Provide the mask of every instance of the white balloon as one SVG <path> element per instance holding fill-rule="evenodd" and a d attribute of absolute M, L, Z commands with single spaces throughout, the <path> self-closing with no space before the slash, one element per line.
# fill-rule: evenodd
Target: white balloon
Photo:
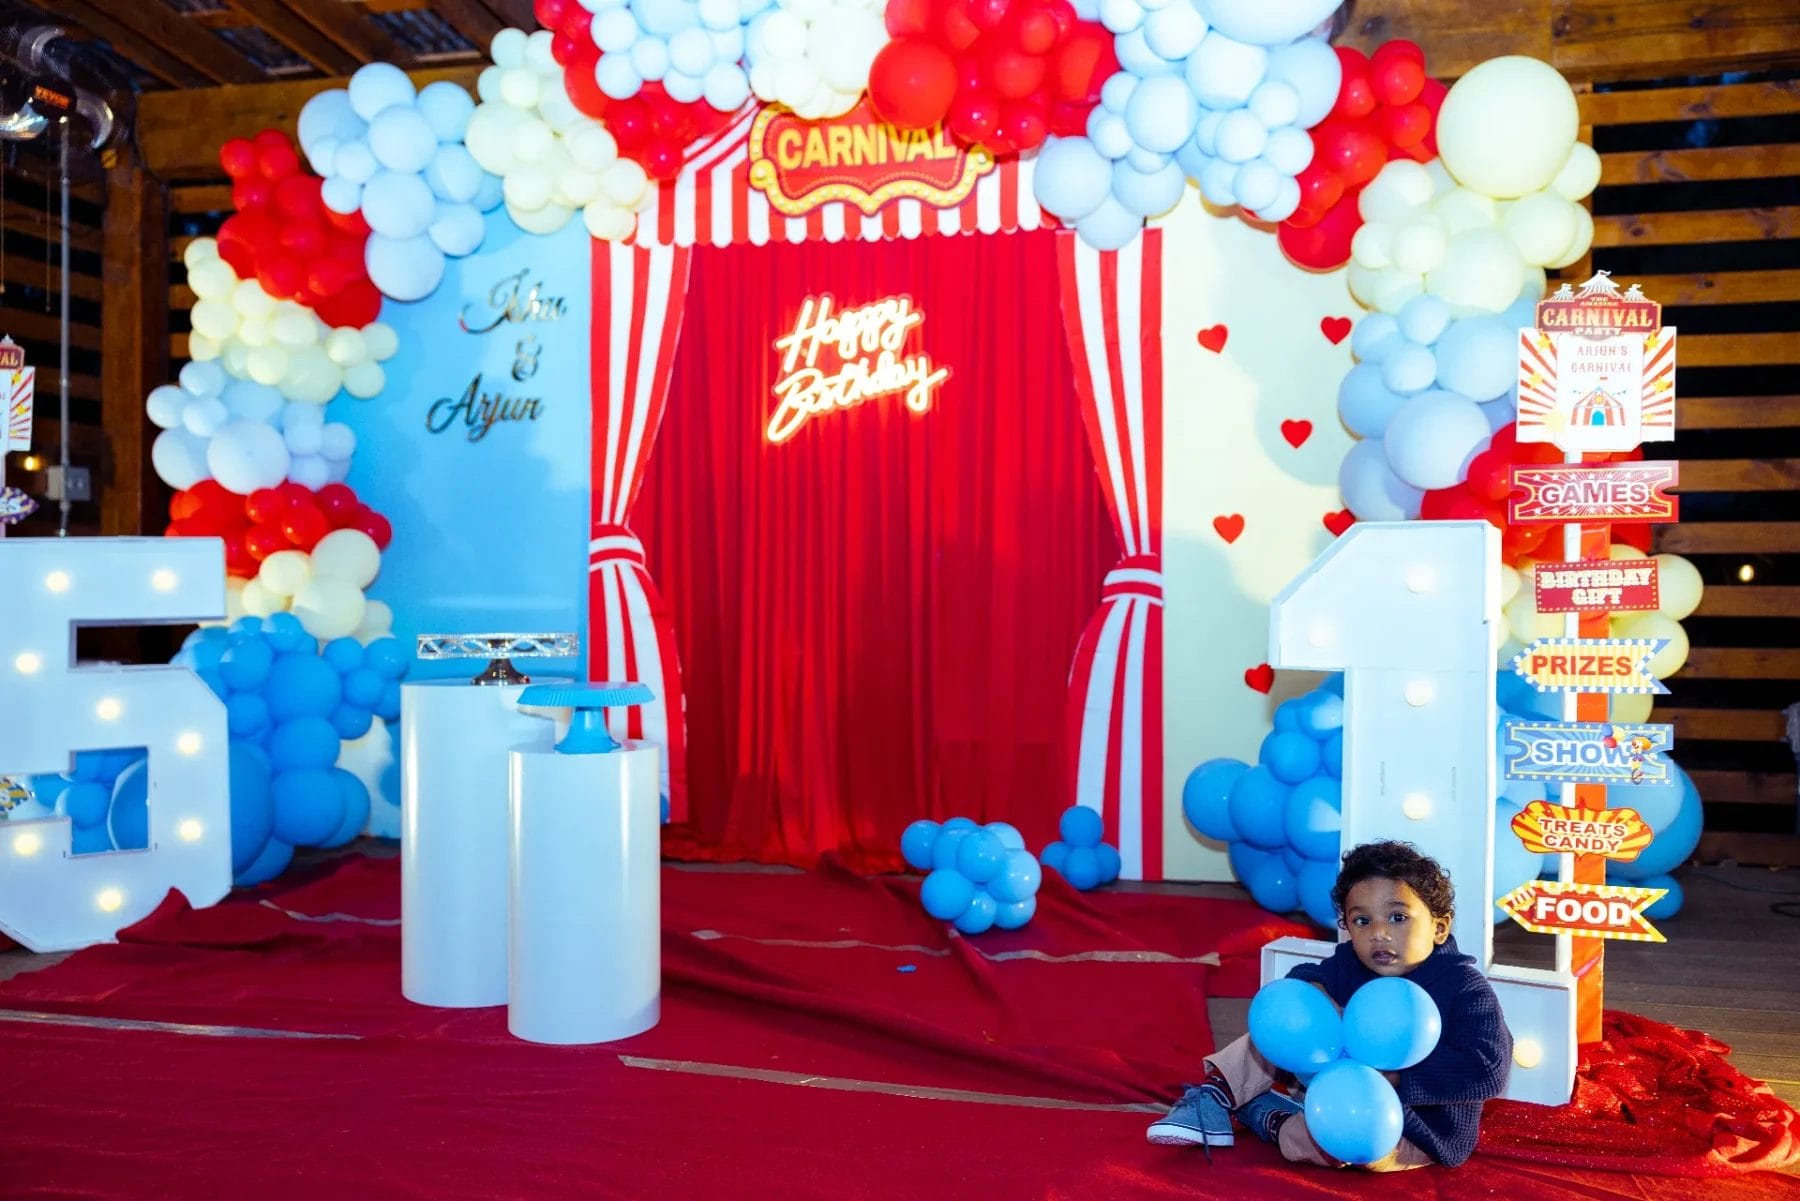
<path fill-rule="evenodd" d="M 344 373 L 344 390 L 356 399 L 370 399 L 380 394 L 385 385 L 385 373 L 377 363 L 363 362 L 347 368 Z"/>
<path fill-rule="evenodd" d="M 481 244 L 485 230 L 482 215 L 472 205 L 438 202 L 434 219 L 428 230 L 428 235 L 439 250 L 450 257 L 462 257 L 474 252 Z"/>
<path fill-rule="evenodd" d="M 1601 172 L 1601 163 L 1598 155 L 1590 144 L 1577 142 L 1571 149 L 1567 159 L 1550 184 L 1551 189 L 1566 199 L 1573 201 L 1578 201 L 1589 195 L 1599 183 Z"/>
<path fill-rule="evenodd" d="M 319 455 L 329 462 L 344 462 L 349 460 L 354 453 L 356 442 L 354 431 L 346 424 L 339 422 L 327 422 L 321 428 Z"/>
<path fill-rule="evenodd" d="M 207 442 L 181 425 L 163 430 L 152 444 L 152 464 L 157 476 L 173 489 L 180 490 L 188 488 L 211 474 L 207 464 Z"/>
<path fill-rule="evenodd" d="M 381 322 L 375 322 L 364 327 L 361 331 L 370 358 L 378 362 L 391 358 L 398 351 L 398 336 L 393 327 Z"/>
<path fill-rule="evenodd" d="M 619 208 L 602 201 L 590 204 L 583 209 L 583 222 L 591 237 L 605 241 L 621 241 L 629 237 L 636 227 L 636 217 L 628 210 Z"/>
<path fill-rule="evenodd" d="M 429 124 L 437 141 L 444 143 L 453 143 L 461 140 L 476 103 L 462 87 L 450 81 L 440 80 L 427 85 L 419 91 L 415 105 Z"/>
<path fill-rule="evenodd" d="M 174 429 L 183 425 L 183 412 L 194 397 L 180 386 L 165 383 L 153 389 L 146 398 L 146 414 L 155 425 L 164 429 Z"/>
<path fill-rule="evenodd" d="M 214 397 L 195 399 L 182 413 L 184 427 L 199 438 L 211 438 L 229 419 L 229 412 L 222 401 Z"/>
<path fill-rule="evenodd" d="M 382 111 L 370 124 L 368 138 L 369 149 L 378 163 L 389 170 L 404 173 L 419 173 L 431 162 L 438 148 L 437 138 L 425 116 L 411 105 L 397 106 Z"/>
<path fill-rule="evenodd" d="M 268 424 L 238 419 L 228 422 L 216 432 L 206 452 L 206 462 L 212 474 L 227 490 L 245 495 L 262 488 L 274 487 L 286 477 L 290 457 L 281 435 Z"/>
<path fill-rule="evenodd" d="M 390 106 L 411 104 L 415 95 L 414 87 L 405 72 L 392 64 L 377 62 L 363 66 L 351 77 L 348 88 L 350 104 L 356 115 L 366 122 Z"/>
<path fill-rule="evenodd" d="M 373 232 L 369 237 L 365 251 L 365 262 L 371 281 L 385 295 L 399 301 L 417 301 L 432 293 L 442 280 L 445 270 L 445 257 L 426 235 L 400 239 L 392 238 Z"/>
<path fill-rule="evenodd" d="M 208 362 L 190 362 L 181 369 L 178 375 L 181 387 L 199 397 L 217 396 L 230 381 L 222 366 Z"/>
<path fill-rule="evenodd" d="M 516 28 L 504 28 L 495 34 L 490 44 L 490 59 L 503 69 L 521 68 L 525 65 L 528 37 L 524 31 Z"/>
<path fill-rule="evenodd" d="M 297 483 L 315 492 L 331 481 L 330 468 L 324 459 L 316 455 L 295 455 L 291 458 L 287 477 L 290 482 Z"/>
<path fill-rule="evenodd" d="M 390 239 L 399 240 L 414 238 L 424 233 L 431 223 L 436 201 L 429 187 L 419 175 L 382 170 L 365 185 L 362 209 L 364 216 L 374 233 Z"/>

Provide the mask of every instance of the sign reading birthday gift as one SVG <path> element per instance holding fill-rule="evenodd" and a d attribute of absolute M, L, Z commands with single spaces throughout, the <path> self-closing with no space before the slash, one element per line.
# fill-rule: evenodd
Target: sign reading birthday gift
<path fill-rule="evenodd" d="M 1630 462 L 1589 465 L 1514 466 L 1511 476 L 1514 491 L 1509 500 L 1508 520 L 1515 524 L 1646 522 L 1663 523 L 1677 521 L 1679 501 L 1666 492 L 1680 482 L 1677 462 Z"/>
<path fill-rule="evenodd" d="M 995 168 L 994 158 L 985 148 L 960 146 L 939 126 L 924 130 L 903 130 L 879 120 L 866 97 L 845 114 L 812 122 L 774 105 L 762 110 L 752 125 L 748 141 L 750 184 L 766 195 L 772 207 L 786 216 L 799 216 L 830 202 L 849 202 L 871 217 L 890 201 L 909 196 L 944 209 L 963 202 L 981 176 Z"/>
<path fill-rule="evenodd" d="M 1498 906 L 1529 932 L 1551 934 L 1566 934 L 1630 941 L 1665 942 L 1665 938 L 1646 918 L 1643 911 L 1667 893 L 1665 889 L 1544 881 L 1530 881 L 1498 900 Z"/>
<path fill-rule="evenodd" d="M 1511 828 L 1527 850 L 1536 853 L 1561 853 L 1590 854 L 1621 861 L 1635 860 L 1650 843 L 1653 833 L 1637 811 L 1628 808 L 1595 810 L 1568 807 L 1540 800 L 1530 802 L 1511 819 Z"/>
<path fill-rule="evenodd" d="M 1618 724 L 1511 719 L 1501 725 L 1504 778 L 1517 781 L 1592 783 L 1612 786 L 1664 784 L 1670 780 L 1669 761 L 1664 757 L 1672 745 L 1673 727 L 1665 724 Z"/>
<path fill-rule="evenodd" d="M 1569 691 L 1615 694 L 1666 694 L 1669 690 L 1648 670 L 1651 659 L 1668 645 L 1668 639 L 1641 638 L 1615 639 L 1539 638 L 1514 656 L 1512 669 L 1540 692 Z"/>
<path fill-rule="evenodd" d="M 1674 438 L 1676 329 L 1660 325 L 1660 306 L 1643 296 L 1636 284 L 1622 292 L 1603 270 L 1577 289 L 1566 283 L 1538 305 L 1536 329 L 1520 330 L 1518 442 L 1549 442 L 1568 452 L 1612 452 L 1629 450 L 1646 441 L 1665 441 Z"/>
<path fill-rule="evenodd" d="M 1646 558 L 1639 560 L 1589 560 L 1543 563 L 1534 566 L 1534 586 L 1536 606 L 1540 613 L 1653 611 L 1660 608 L 1658 565 L 1656 559 Z"/>
<path fill-rule="evenodd" d="M 889 297 L 861 307 L 836 310 L 833 296 L 807 296 L 792 330 L 775 341 L 774 348 L 781 357 L 778 378 L 772 389 L 778 404 L 765 428 L 770 443 L 781 443 L 792 437 L 809 419 L 876 398 L 900 395 L 909 410 L 918 415 L 929 410 L 935 390 L 951 375 L 948 367 L 937 367 L 921 349 L 907 354 L 909 338 L 925 321 L 908 296 Z"/>

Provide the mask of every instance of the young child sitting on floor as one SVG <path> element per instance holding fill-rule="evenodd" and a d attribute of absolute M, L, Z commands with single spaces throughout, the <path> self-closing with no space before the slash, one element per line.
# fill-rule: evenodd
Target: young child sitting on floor
<path fill-rule="evenodd" d="M 1453 885 L 1441 866 L 1406 843 L 1385 841 L 1360 845 L 1347 852 L 1331 896 L 1341 926 L 1349 935 L 1326 960 L 1295 966 L 1288 976 L 1314 984 L 1341 1010 L 1360 986 L 1379 976 L 1406 976 L 1425 990 L 1440 1010 L 1443 1031 L 1432 1053 L 1412 1068 L 1384 1074 L 1394 1085 L 1404 1112 L 1403 1136 L 1394 1152 L 1366 1168 L 1388 1172 L 1430 1164 L 1460 1165 L 1474 1152 L 1483 1102 L 1503 1094 L 1511 1067 L 1512 1041 L 1494 991 L 1473 957 L 1460 953 L 1449 933 L 1454 901 Z M 1188 1088 L 1166 1117 L 1147 1128 L 1149 1142 L 1168 1145 L 1229 1146 L 1233 1141 L 1233 1117 L 1262 1141 L 1273 1141 L 1289 1161 L 1342 1167 L 1310 1138 L 1295 1080 L 1266 1061 L 1245 1035 L 1205 1060 L 1205 1082 Z"/>

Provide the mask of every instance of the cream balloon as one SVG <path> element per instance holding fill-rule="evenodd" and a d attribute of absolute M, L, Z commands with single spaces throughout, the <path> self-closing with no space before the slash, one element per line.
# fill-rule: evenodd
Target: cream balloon
<path fill-rule="evenodd" d="M 1675 621 L 1680 621 L 1693 614 L 1699 606 L 1704 588 L 1702 577 L 1692 562 L 1679 555 L 1664 553 L 1655 556 L 1659 593 L 1659 613 Z"/>
<path fill-rule="evenodd" d="M 367 588 L 377 575 L 380 565 L 380 551 L 376 544 L 367 534 L 355 529 L 340 529 L 324 535 L 311 551 L 311 568 L 314 579 L 341 579 L 361 589 Z"/>
<path fill-rule="evenodd" d="M 1498 199 L 1520 197 L 1548 186 L 1566 163 L 1578 136 L 1579 115 L 1575 94 L 1566 80 L 1551 65 L 1527 56 L 1504 56 L 1478 64 L 1451 86 L 1439 112 L 1436 129 L 1439 152 L 1446 168 L 1462 185 Z"/>
<path fill-rule="evenodd" d="M 1592 146 L 1578 141 L 1572 148 L 1567 159 L 1550 184 L 1550 189 L 1570 201 L 1578 201 L 1591 194 L 1598 185 L 1602 169 L 1600 158 Z"/>
<path fill-rule="evenodd" d="M 1458 315 L 1502 312 L 1517 300 L 1526 281 L 1525 266 L 1517 249 L 1505 235 L 1494 229 L 1470 229 L 1449 238 L 1443 260 L 1426 276 L 1425 290 L 1445 300 Z"/>
<path fill-rule="evenodd" d="M 1628 724 L 1640 724 L 1649 720 L 1652 714 L 1655 697 L 1647 693 L 1632 693 L 1628 694 L 1615 694 L 1610 698 L 1609 711 L 1610 720 L 1615 723 Z"/>
<path fill-rule="evenodd" d="M 312 578 L 312 568 L 307 554 L 298 550 L 282 550 L 271 554 L 263 561 L 256 580 L 270 595 L 284 598 L 294 596 Z"/>
<path fill-rule="evenodd" d="M 294 596 L 290 609 L 310 635 L 322 641 L 350 635 L 362 621 L 366 606 L 365 598 L 359 589 L 345 581 L 333 579 L 314 579 L 307 582 Z"/>
<path fill-rule="evenodd" d="M 1538 638 L 1558 637 L 1562 634 L 1563 622 L 1561 614 L 1543 614 L 1537 610 L 1534 590 L 1522 588 L 1502 609 L 1514 639 L 1522 644 L 1528 644 Z"/>
<path fill-rule="evenodd" d="M 1523 577 L 1520 570 L 1503 564 L 1500 569 L 1500 602 L 1503 608 L 1519 593 L 1523 585 Z"/>
<path fill-rule="evenodd" d="M 1529 265 L 1546 266 L 1562 258 L 1574 240 L 1578 227 L 1575 215 L 1579 207 L 1553 192 L 1541 191 L 1529 195 L 1507 205 L 1501 220 L 1501 228 Z"/>
<path fill-rule="evenodd" d="M 1680 623 L 1660 612 L 1637 614 L 1632 620 L 1621 623 L 1617 630 L 1620 636 L 1634 638 L 1667 639 L 1668 645 L 1650 660 L 1649 673 L 1659 680 L 1669 678 L 1685 664 L 1690 648 L 1688 636 Z"/>
<path fill-rule="evenodd" d="M 1575 204 L 1572 209 L 1576 224 L 1576 230 L 1569 246 L 1559 258 L 1546 265 L 1551 269 L 1560 269 L 1571 265 L 1586 255 L 1592 244 L 1595 231 L 1594 221 L 1590 211 L 1585 207 Z"/>
<path fill-rule="evenodd" d="M 375 640 L 392 634 L 393 612 L 387 604 L 379 600 L 367 599 L 362 620 L 351 636 L 364 645 Z"/>
<path fill-rule="evenodd" d="M 277 596 L 271 592 L 256 579 L 246 581 L 240 594 L 240 598 L 244 613 L 251 616 L 264 617 L 286 610 L 286 598 Z"/>

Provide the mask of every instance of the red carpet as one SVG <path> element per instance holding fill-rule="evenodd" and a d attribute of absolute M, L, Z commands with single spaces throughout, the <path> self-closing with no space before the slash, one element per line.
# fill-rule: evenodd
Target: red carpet
<path fill-rule="evenodd" d="M 807 875 L 664 872 L 664 1019 L 653 1032 L 605 1048 L 541 1049 L 505 1036 L 503 1011 L 427 1011 L 398 996 L 398 926 L 310 915 L 391 921 L 397 914 L 397 863 L 354 859 L 321 877 L 196 913 L 173 901 L 123 942 L 0 985 L 0 1009 L 356 1035 L 344 1040 L 211 1037 L 0 1021 L 8 1107 L 0 1126 L 0 1197 L 47 1197 L 904 1197 L 930 1201 L 1024 1197 L 1322 1196 L 1567 1198 L 1800 1197 L 1800 1180 L 1766 1171 L 1703 1184 L 1642 1174 L 1644 1170 L 1720 1171 L 1793 1157 L 1780 1113 L 1701 1043 L 1657 1040 L 1664 1027 L 1615 1027 L 1620 1073 L 1586 1072 L 1580 1117 L 1548 1123 L 1536 1107 L 1494 1107 L 1479 1155 L 1466 1168 L 1383 1179 L 1287 1168 L 1264 1145 L 1245 1142 L 1208 1165 L 1195 1155 L 1144 1145 L 1140 1112 L 896 1096 L 857 1088 L 861 1080 L 1108 1106 L 1165 1099 L 1211 1046 L 1205 998 L 1252 988 L 1256 945 L 1294 928 L 1244 903 L 1127 894 L 1075 895 L 1052 878 L 1038 920 L 1019 933 L 954 940 L 917 908 L 916 881 L 861 878 L 831 866 Z M 1719 1117 L 1675 1119 L 1626 1086 L 1654 1059 L 1662 1078 L 1713 1098 Z M 837 1088 L 722 1077 L 706 1065 L 840 1079 Z M 1634 1173 L 1550 1167 L 1550 1163 L 1630 1166 Z M 1181 961 L 1222 951 L 1221 967 Z"/>

